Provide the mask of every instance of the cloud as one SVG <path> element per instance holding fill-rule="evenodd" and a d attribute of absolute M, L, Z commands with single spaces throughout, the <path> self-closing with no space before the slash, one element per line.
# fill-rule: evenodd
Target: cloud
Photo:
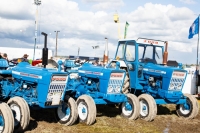
<path fill-rule="evenodd" d="M 128 32 L 128 34 L 131 34 L 135 36 L 143 36 L 152 37 L 156 38 L 169 40 L 176 41 L 186 41 L 187 39 L 188 30 L 189 26 L 192 21 L 193 12 L 187 8 L 176 8 L 175 6 L 171 5 L 165 5 L 148 3 L 143 6 L 144 7 L 139 7 L 134 11 L 129 14 L 128 14 L 122 19 L 128 18 L 128 15 L 130 19 L 126 21 L 128 21 L 130 25 L 129 27 L 129 31 L 135 31 L 135 34 Z M 182 37 L 178 40 L 176 40 L 180 38 L 180 34 Z M 186 12 L 184 13 L 180 14 L 182 13 L 180 12 Z"/>
<path fill-rule="evenodd" d="M 197 3 L 193 0 L 179 0 L 179 1 L 184 3 L 187 4 L 193 4 Z"/>
<path fill-rule="evenodd" d="M 22 20 L 33 19 L 33 13 L 34 15 L 33 7 L 33 3 L 29 2 L 31 1 L 23 0 L 14 0 L 16 1 L 11 0 L 7 0 L 3 2 L 1 2 L 0 7 L 0 16 L 3 18 L 9 19 Z"/>
<path fill-rule="evenodd" d="M 125 22 L 128 21 L 129 25 L 127 33 L 127 38 L 137 39 L 139 37 L 143 37 L 162 40 L 169 41 L 169 50 L 174 51 L 176 54 L 169 52 L 169 56 L 176 57 L 182 62 L 184 63 L 186 58 L 193 55 L 196 48 L 196 36 L 191 40 L 187 39 L 189 27 L 194 20 L 193 11 L 186 7 L 177 7 L 171 4 L 167 5 L 147 3 L 136 8 L 135 8 L 130 12 L 119 12 L 120 21 L 119 25 L 113 21 L 113 17 L 115 10 L 114 8 L 120 6 L 121 8 L 125 8 L 126 3 L 121 0 L 105 1 L 94 0 L 96 1 L 88 0 L 84 0 L 85 4 L 91 4 L 91 10 L 81 10 L 82 4 L 73 1 L 61 0 L 57 1 L 53 0 L 43 0 L 41 5 L 39 6 L 38 23 L 38 35 L 36 43 L 39 48 L 43 48 L 44 44 L 44 36 L 41 35 L 41 32 L 46 32 L 48 36 L 47 44 L 49 49 L 55 50 L 56 39 L 56 35 L 54 31 L 59 30 L 58 37 L 58 55 L 62 55 L 64 56 L 77 54 L 78 47 L 80 47 L 80 55 L 87 56 L 96 56 L 103 57 L 103 53 L 105 46 L 105 42 L 104 38 L 108 37 L 109 55 L 112 59 L 116 50 L 118 38 L 118 26 L 120 27 L 121 37 L 123 37 Z M 33 48 L 35 36 L 35 28 L 36 6 L 29 1 L 25 0 L 8 0 L 0 5 L 0 40 L 1 46 Z M 91 48 L 96 45 L 99 45 L 99 50 L 94 50 Z M 197 59 L 193 59 L 189 62 L 193 62 Z M 9 8 L 5 8 L 6 5 Z"/>
<path fill-rule="evenodd" d="M 91 4 L 91 9 L 95 11 L 102 10 L 109 10 L 111 11 L 119 9 L 119 8 L 124 6 L 126 4 L 122 1 L 124 0 L 108 0 L 110 1 L 106 0 L 82 0 L 83 3 L 87 3 Z"/>

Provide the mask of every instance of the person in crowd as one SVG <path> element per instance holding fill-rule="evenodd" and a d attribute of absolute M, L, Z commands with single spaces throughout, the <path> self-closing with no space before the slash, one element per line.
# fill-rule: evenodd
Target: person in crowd
<path fill-rule="evenodd" d="M 3 57 L 1 53 L 0 54 L 0 59 L 4 58 Z"/>
<path fill-rule="evenodd" d="M 95 61 L 94 60 L 92 64 L 95 66 L 97 66 L 97 62 Z"/>
<path fill-rule="evenodd" d="M 4 53 L 2 57 L 9 62 L 7 55 L 7 53 Z"/>
<path fill-rule="evenodd" d="M 28 54 L 24 54 L 23 59 L 22 57 L 22 62 L 28 62 L 29 63 L 28 57 L 29 55 Z"/>
<path fill-rule="evenodd" d="M 81 62 L 79 58 L 76 58 L 74 62 L 76 66 L 77 65 L 80 65 L 80 61 Z"/>
<path fill-rule="evenodd" d="M 98 66 L 103 66 L 102 63 L 102 61 L 98 61 L 97 67 Z"/>
<path fill-rule="evenodd" d="M 100 66 L 104 67 L 105 66 L 102 60 L 100 63 Z"/>

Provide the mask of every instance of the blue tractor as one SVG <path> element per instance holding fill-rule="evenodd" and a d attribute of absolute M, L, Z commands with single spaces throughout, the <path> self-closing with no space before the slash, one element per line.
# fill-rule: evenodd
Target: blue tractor
<path fill-rule="evenodd" d="M 112 105 L 118 104 L 122 104 L 121 108 L 122 112 L 122 116 L 133 120 L 138 118 L 139 116 L 139 101 L 137 97 L 135 95 L 131 94 L 124 94 L 123 95 L 122 90 L 124 79 L 126 74 L 124 70 L 119 70 L 111 68 L 106 69 L 106 68 L 95 66 L 89 63 L 85 63 L 80 67 L 79 66 L 78 70 L 71 70 L 65 71 L 68 73 L 68 77 L 66 89 L 66 93 L 67 97 L 70 97 L 75 99 L 77 104 L 78 111 L 79 121 L 88 124 L 86 125 L 90 125 L 94 123 L 96 119 L 96 104 L 114 104 Z M 62 123 L 63 121 L 61 118 L 63 117 L 58 114 L 57 119 Z M 58 108 L 58 112 L 62 112 L 62 108 Z M 117 63 L 118 65 L 117 66 L 119 67 L 119 63 Z M 69 106 L 71 106 L 70 103 L 69 101 Z M 70 115 L 69 118 L 71 117 Z"/>
<path fill-rule="evenodd" d="M 113 61 L 110 62 L 107 67 L 116 68 L 116 62 L 120 62 L 120 68 L 126 70 L 127 74 L 124 83 L 123 89 L 123 93 L 130 93 L 134 94 L 139 97 L 140 105 L 140 117 L 147 121 L 152 121 L 155 117 L 157 113 L 157 105 L 164 104 L 176 104 L 176 111 L 178 115 L 186 118 L 191 119 L 197 115 L 199 110 L 199 106 L 197 101 L 195 97 L 191 95 L 182 93 L 182 89 L 187 75 L 187 71 L 179 67 L 180 65 L 176 67 L 167 66 L 167 54 L 168 56 L 167 48 L 168 42 L 150 39 L 142 38 L 137 39 L 139 40 L 119 40 L 117 50 Z"/>
<path fill-rule="evenodd" d="M 0 109 L 4 107 L 5 111 L 1 111 L 0 120 L 0 127 L 2 127 L 3 132 L 9 133 L 10 128 L 14 127 L 15 132 L 22 132 L 26 129 L 29 124 L 30 118 L 30 109 L 47 108 L 55 108 L 56 111 L 58 107 L 59 108 L 63 108 L 61 112 L 56 112 L 60 115 L 62 115 L 62 119 L 66 119 L 65 115 L 62 113 L 65 112 L 66 116 L 70 115 L 70 119 L 68 119 L 61 124 L 68 125 L 72 125 L 77 119 L 78 115 L 76 102 L 68 97 L 65 97 L 66 87 L 68 74 L 65 72 L 61 72 L 62 61 L 58 62 L 59 66 L 58 70 L 54 69 L 46 69 L 48 53 L 48 48 L 46 48 L 47 37 L 47 33 L 42 33 L 45 37 L 45 46 L 43 50 L 43 62 L 44 68 L 32 66 L 26 62 L 22 62 L 10 69 L 5 69 L 5 67 L 8 67 L 6 60 L 0 60 L 0 64 L 2 69 L 0 71 L 0 100 L 7 103 L 12 111 L 14 117 L 13 124 L 11 119 L 12 115 L 8 114 L 11 112 L 4 104 L 0 104 Z M 68 99 L 70 99 L 70 108 L 67 108 Z M 8 124 L 7 120 L 10 120 L 10 126 L 8 130 Z"/>
<path fill-rule="evenodd" d="M 15 132 L 21 132 L 26 129 L 29 123 L 30 119 L 30 114 L 29 107 L 34 109 L 43 108 L 58 108 L 65 105 L 66 97 L 65 97 L 67 78 L 68 75 L 66 73 L 59 70 L 42 68 L 33 66 L 26 62 L 21 62 L 16 66 L 9 70 L 0 70 L 1 75 L 0 80 L 0 97 L 1 101 L 5 101 L 10 107 L 13 113 L 15 122 Z M 78 115 L 77 112 L 76 102 L 72 100 L 73 104 L 73 108 L 71 108 L 71 119 L 64 125 L 69 125 L 73 124 L 76 120 Z M 61 66 L 62 62 L 59 62 L 60 66 Z"/>
<path fill-rule="evenodd" d="M 66 59 L 63 64 L 64 68 L 64 70 L 65 72 L 69 70 L 78 70 L 78 68 L 82 66 L 83 63 L 78 59 L 77 60 L 75 59 Z"/>
<path fill-rule="evenodd" d="M 14 130 L 14 119 L 13 114 L 10 107 L 4 102 L 3 103 L 1 99 L 0 104 L 0 133 L 12 133 Z M 7 70 L 9 68 L 9 64 L 7 60 L 3 59 L 0 59 L 0 71 L 3 70 Z M 1 80 L 1 76 L 0 74 L 0 78 Z"/>

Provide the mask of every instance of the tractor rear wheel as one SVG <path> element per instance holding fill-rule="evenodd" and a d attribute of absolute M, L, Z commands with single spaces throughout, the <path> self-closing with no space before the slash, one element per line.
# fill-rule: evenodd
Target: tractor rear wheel
<path fill-rule="evenodd" d="M 122 89 L 122 91 L 125 95 L 126 94 L 129 92 L 129 88 L 130 86 L 128 73 L 126 71 L 126 76 L 124 81 L 124 85 Z"/>
<path fill-rule="evenodd" d="M 140 105 L 139 100 L 135 95 L 131 94 L 127 94 L 127 97 L 128 101 L 123 103 L 122 103 L 121 107 L 122 111 L 122 116 L 126 117 L 126 118 L 134 120 L 138 118 L 140 113 Z"/>
<path fill-rule="evenodd" d="M 154 99 L 151 95 L 147 94 L 142 94 L 137 98 L 139 98 L 140 106 L 140 118 L 145 120 L 146 121 L 151 121 L 156 117 L 157 113 L 157 107 L 156 103 Z"/>
<path fill-rule="evenodd" d="M 176 106 L 176 111 L 178 115 L 178 116 L 187 118 L 188 119 L 192 119 L 196 117 L 198 113 L 199 109 L 199 105 L 196 98 L 193 96 L 189 94 L 184 94 L 184 97 L 185 95 L 187 99 L 186 100 L 186 104 L 180 104 Z"/>
<path fill-rule="evenodd" d="M 55 117 L 57 121 L 61 124 L 66 125 L 64 126 L 69 126 L 74 124 L 78 117 L 78 114 L 77 107 L 76 103 L 74 99 L 68 96 L 67 97 L 66 95 L 65 100 L 62 106 L 60 106 L 56 109 L 55 110 Z"/>
<path fill-rule="evenodd" d="M 11 110 L 7 104 L 3 102 L 1 103 L 0 104 L 0 133 L 13 133 L 14 127 L 14 118 Z"/>
<path fill-rule="evenodd" d="M 77 101 L 76 101 L 78 109 L 79 121 L 82 122 L 86 123 L 87 125 L 91 125 L 95 122 L 96 118 L 96 106 L 94 101 L 92 97 L 87 95 L 80 95 L 82 96 L 78 97 Z"/>
<path fill-rule="evenodd" d="M 10 99 L 9 98 L 8 104 L 10 107 L 12 111 L 14 118 L 15 133 L 16 132 L 22 132 L 28 127 L 30 120 L 30 112 L 29 107 L 25 100 L 23 98 L 19 97 L 15 96 L 17 97 L 14 97 Z"/>

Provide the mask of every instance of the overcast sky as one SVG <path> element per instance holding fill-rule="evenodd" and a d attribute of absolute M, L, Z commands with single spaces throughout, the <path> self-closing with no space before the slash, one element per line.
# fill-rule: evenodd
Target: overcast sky
<path fill-rule="evenodd" d="M 117 11 L 119 17 L 120 31 L 122 38 L 124 35 L 124 29 L 126 21 L 129 23 L 127 34 L 127 38 L 131 38 L 136 39 L 140 37 L 163 40 L 169 42 L 168 55 L 170 60 L 176 60 L 179 62 L 191 64 L 196 64 L 197 58 L 197 45 L 198 35 L 195 35 L 193 39 L 188 39 L 189 28 L 200 12 L 200 4 L 199 0 L 150 0 L 152 1 L 142 0 L 138 1 L 132 0 L 41 0 L 42 4 L 38 8 L 38 15 L 36 13 L 37 6 L 33 4 L 35 0 L 1 0 L 0 9 L 0 46 L 24 48 L 34 48 L 35 38 L 35 24 L 36 16 L 38 16 L 38 36 L 36 46 L 39 48 L 43 48 L 44 44 L 44 37 L 40 35 L 42 31 L 48 34 L 47 47 L 55 51 L 56 41 L 56 33 L 53 31 L 60 31 L 58 34 L 58 55 L 66 56 L 71 55 L 78 55 L 78 47 L 80 47 L 80 51 L 79 55 L 86 56 L 96 56 L 103 57 L 103 52 L 105 48 L 105 36 L 108 40 L 109 56 L 111 59 L 114 55 L 119 37 L 118 36 L 118 27 L 117 23 L 114 23 L 113 16 Z M 98 45 L 100 49 L 92 49 L 92 46 L 95 46 Z"/>

